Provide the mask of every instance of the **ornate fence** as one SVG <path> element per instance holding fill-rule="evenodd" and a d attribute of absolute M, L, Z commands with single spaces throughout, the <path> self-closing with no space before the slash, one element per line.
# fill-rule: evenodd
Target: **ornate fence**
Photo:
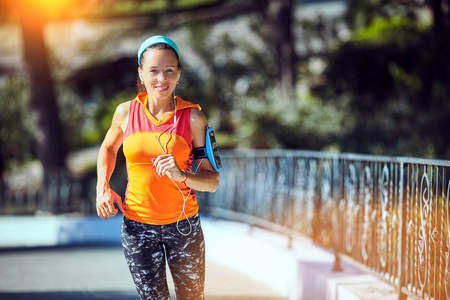
<path fill-rule="evenodd" d="M 218 191 L 213 194 L 202 194 L 203 208 L 208 213 L 237 219 L 253 224 L 269 227 L 293 236 L 297 234 L 306 235 L 319 244 L 361 265 L 392 285 L 398 288 L 399 298 L 404 298 L 409 294 L 428 299 L 450 299 L 450 223 L 449 204 L 450 188 L 449 179 L 450 161 L 428 160 L 422 159 L 297 151 L 233 151 L 222 154 L 224 169 L 221 173 L 221 182 Z"/>
<path fill-rule="evenodd" d="M 41 213 L 44 214 L 66 213 L 71 212 L 91 213 L 95 212 L 94 208 L 96 179 L 94 174 L 87 174 L 75 177 L 67 171 L 55 171 L 43 176 L 40 174 L 26 173 L 7 178 L 0 181 L 0 215 L 21 215 Z"/>
<path fill-rule="evenodd" d="M 317 243 L 334 251 L 337 258 L 343 256 L 358 263 L 398 289 L 400 299 L 410 294 L 427 299 L 450 299 L 450 214 L 449 210 L 450 184 L 450 161 L 344 154 L 302 151 L 248 151 L 222 152 L 224 169 L 221 173 L 221 182 L 217 193 L 200 193 L 199 198 L 203 212 L 236 219 L 255 225 L 268 227 L 292 236 L 299 234 L 307 236 Z M 0 214 L 19 214 L 34 213 L 38 210 L 51 213 L 74 212 L 94 213 L 96 172 L 75 178 L 66 173 L 58 173 L 46 175 L 44 181 L 35 181 L 33 176 L 0 182 Z M 124 170 L 115 171 L 112 185 L 122 195 L 125 184 Z"/>

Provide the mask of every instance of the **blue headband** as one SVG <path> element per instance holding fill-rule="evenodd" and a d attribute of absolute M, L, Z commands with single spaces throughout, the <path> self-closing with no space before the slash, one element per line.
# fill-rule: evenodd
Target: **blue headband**
<path fill-rule="evenodd" d="M 162 36 L 152 36 L 143 42 L 140 47 L 138 51 L 138 65 L 140 65 L 141 57 L 143 52 L 149 47 L 155 44 L 161 43 L 166 44 L 173 48 L 177 54 L 179 61 L 180 57 L 177 47 L 175 43 L 172 39 Z"/>

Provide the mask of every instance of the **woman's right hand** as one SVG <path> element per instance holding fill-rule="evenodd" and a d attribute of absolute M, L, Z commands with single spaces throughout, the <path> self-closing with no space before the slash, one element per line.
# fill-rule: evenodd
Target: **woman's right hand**
<path fill-rule="evenodd" d="M 116 203 L 120 210 L 124 212 L 122 201 L 121 197 L 113 190 L 109 187 L 102 190 L 97 190 L 96 205 L 97 213 L 99 217 L 106 220 L 110 217 L 112 217 L 116 215 L 119 210 L 114 207 L 114 203 Z"/>
<path fill-rule="evenodd" d="M 124 211 L 121 197 L 109 187 L 109 180 L 115 167 L 117 152 L 123 141 L 123 133 L 127 123 L 130 101 L 118 105 L 114 114 L 111 126 L 106 135 L 99 150 L 97 165 L 97 188 L 96 205 L 97 213 L 99 217 L 106 220 L 110 217 L 114 216 L 118 211 L 114 206 L 114 202 L 122 212 Z"/>

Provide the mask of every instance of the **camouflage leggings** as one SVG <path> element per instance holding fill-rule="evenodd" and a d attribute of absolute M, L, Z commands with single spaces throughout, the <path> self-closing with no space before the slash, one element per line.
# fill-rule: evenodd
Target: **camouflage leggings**
<path fill-rule="evenodd" d="M 192 232 L 186 236 L 181 235 L 177 229 L 176 223 L 165 225 L 151 225 L 137 222 L 124 217 L 122 224 L 122 243 L 126 260 L 141 300 L 155 299 L 160 300 L 170 299 L 166 277 L 166 258 L 174 281 L 177 300 L 188 299 L 197 300 L 204 299 L 205 261 L 205 250 L 203 234 L 201 227 L 199 215 L 197 214 L 189 219 L 192 225 Z M 189 224 L 187 220 L 179 221 L 179 230 L 184 233 L 189 232 Z"/>

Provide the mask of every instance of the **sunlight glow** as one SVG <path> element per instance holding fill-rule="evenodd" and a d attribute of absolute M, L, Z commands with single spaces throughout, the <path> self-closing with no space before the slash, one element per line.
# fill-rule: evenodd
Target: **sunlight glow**
<path fill-rule="evenodd" d="M 57 18 L 63 16 L 67 10 L 71 9 L 75 4 L 76 0 L 24 0 L 18 1 L 14 0 L 10 0 L 10 6 L 27 15 L 31 18 L 35 18 L 38 17 L 46 19 Z"/>

